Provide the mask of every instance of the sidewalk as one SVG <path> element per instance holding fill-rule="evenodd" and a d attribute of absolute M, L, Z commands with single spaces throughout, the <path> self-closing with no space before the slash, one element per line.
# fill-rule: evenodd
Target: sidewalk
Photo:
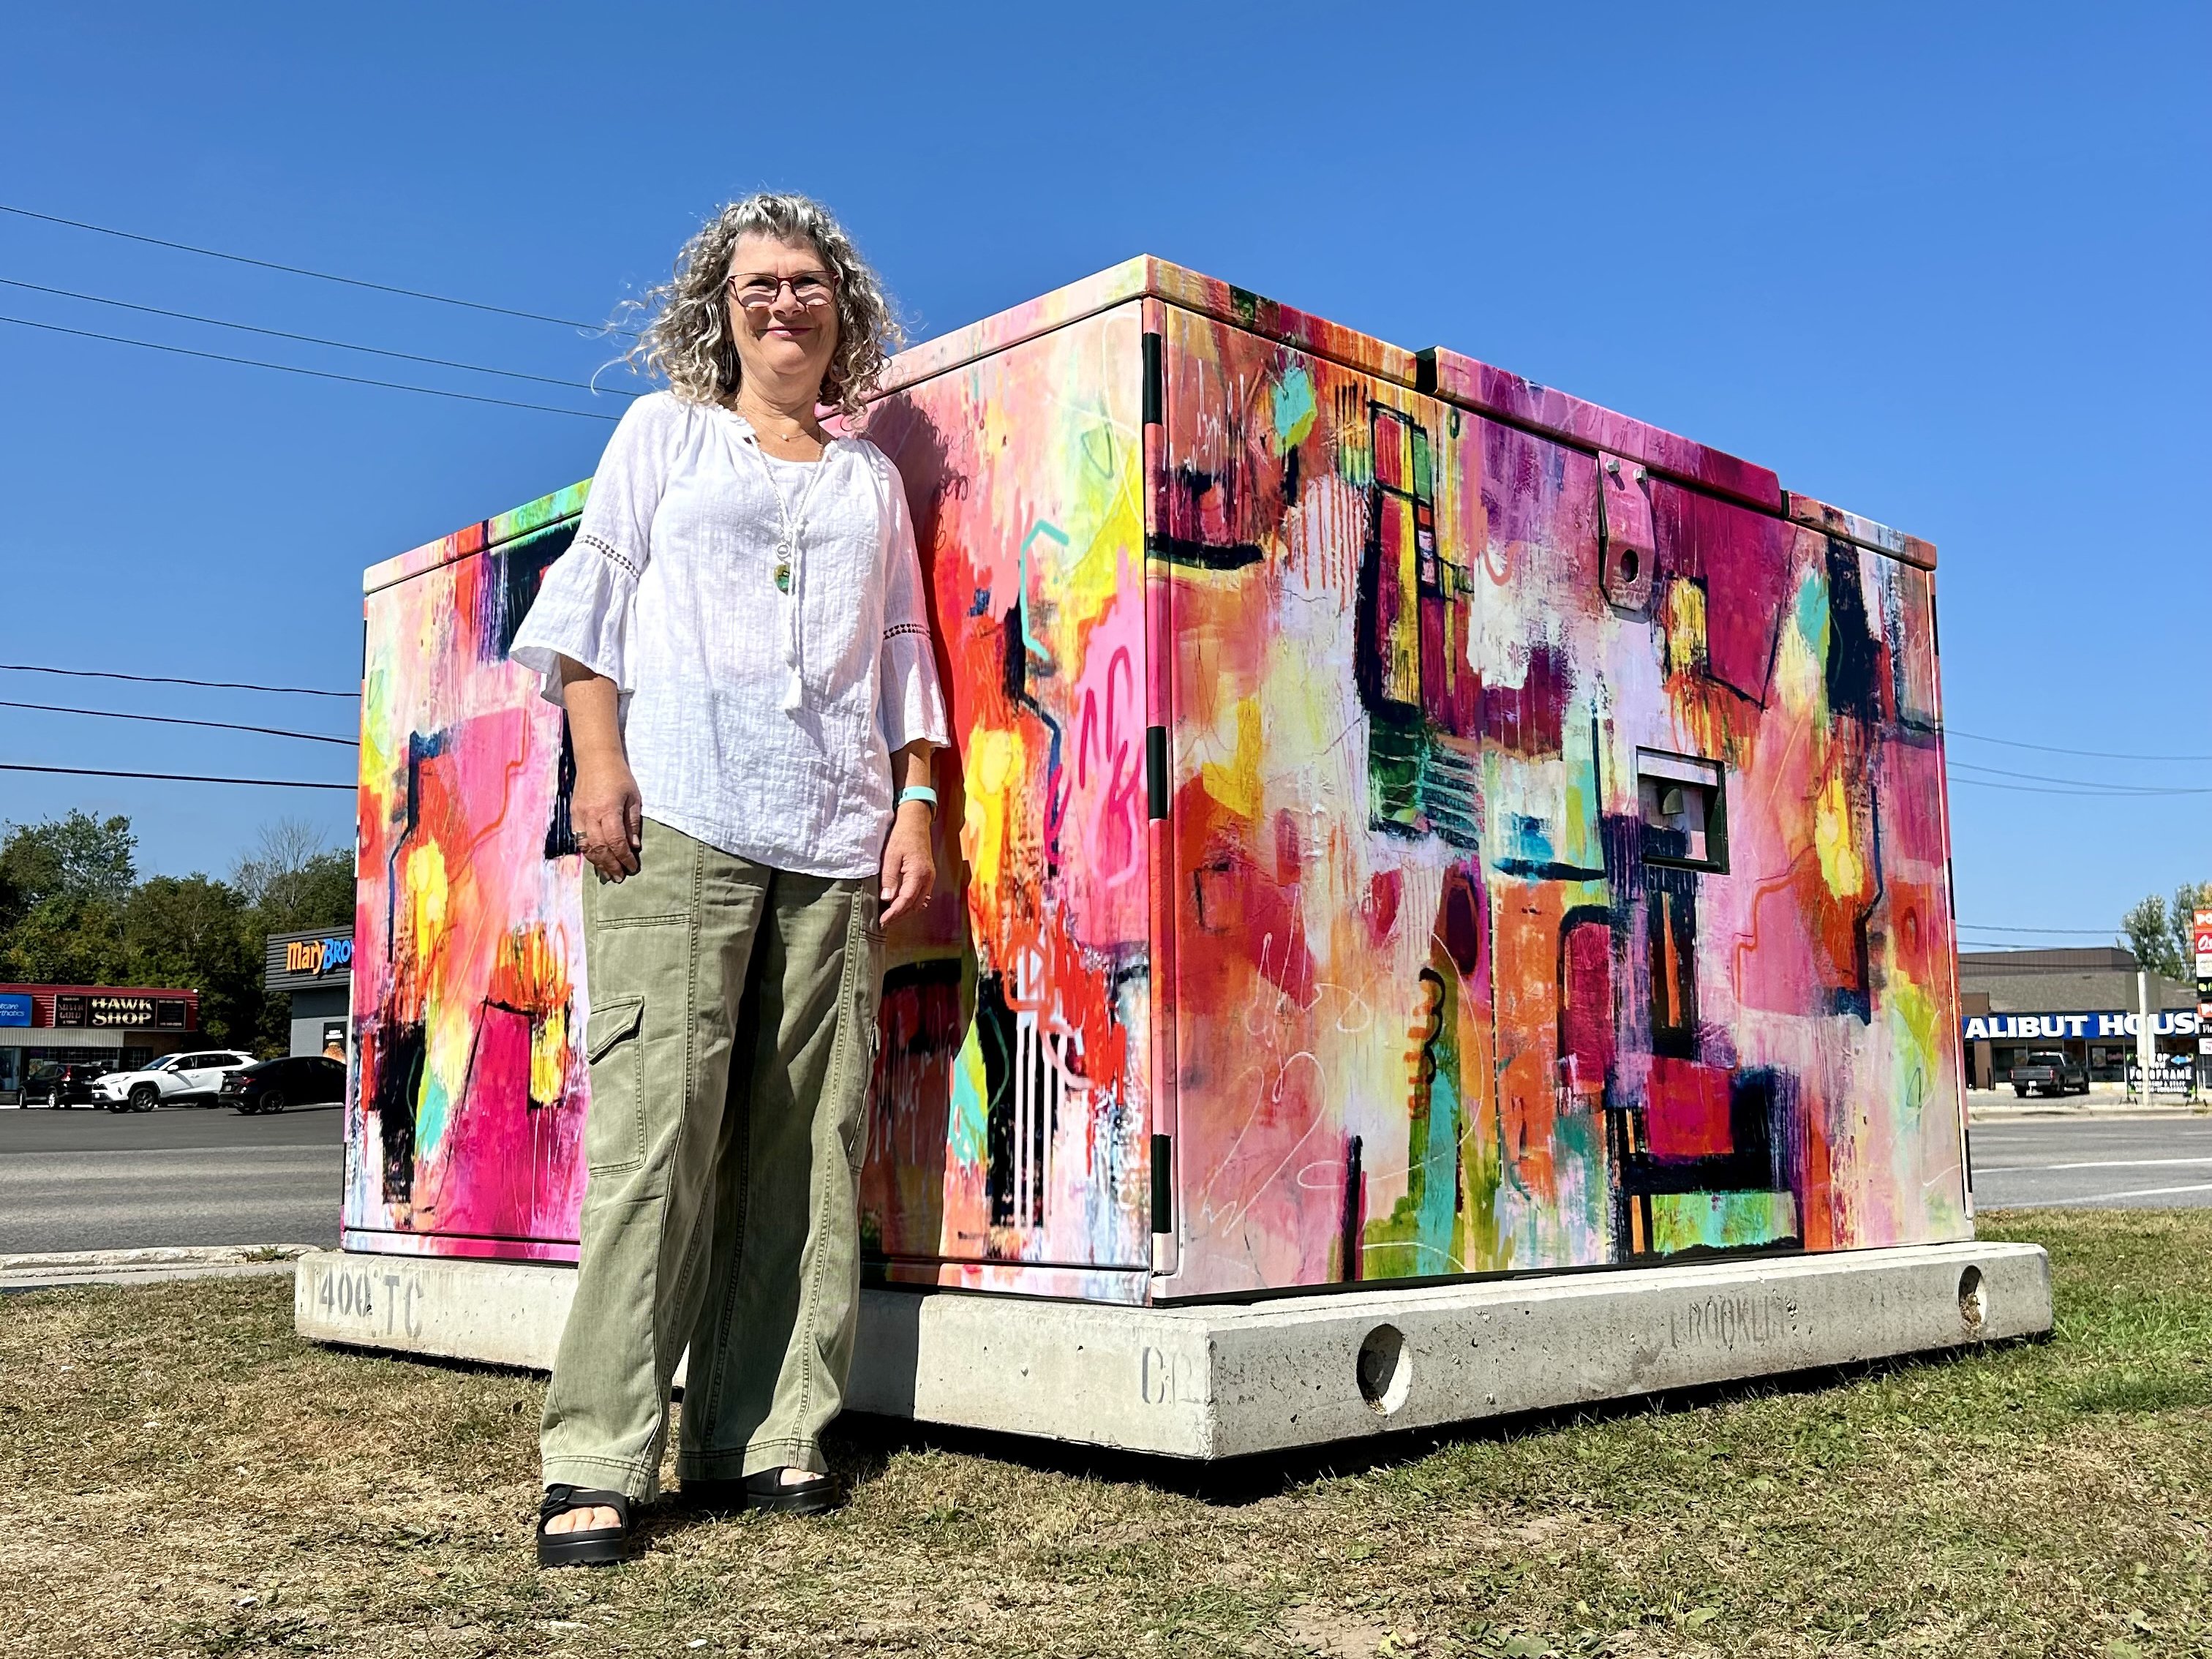
<path fill-rule="evenodd" d="M 2022 1099 L 2006 1087 L 1988 1091 L 1969 1091 L 1966 1097 L 1970 1123 L 2021 1119 L 2087 1120 L 2212 1116 L 2212 1102 L 2202 1098 L 2193 1101 L 2162 1093 L 2148 1101 L 2129 1097 L 2123 1086 L 2099 1084 L 2086 1096 L 2049 1097 L 2032 1095 Z"/>
<path fill-rule="evenodd" d="M 178 1279 L 290 1275 L 296 1259 L 316 1247 L 297 1244 L 254 1246 L 168 1247 L 94 1251 L 0 1255 L 0 1293 L 88 1285 L 128 1285 Z"/>

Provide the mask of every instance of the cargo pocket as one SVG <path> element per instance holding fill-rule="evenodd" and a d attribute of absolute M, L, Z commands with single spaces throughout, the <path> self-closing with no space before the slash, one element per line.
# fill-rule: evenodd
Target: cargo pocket
<path fill-rule="evenodd" d="M 881 1033 L 880 1005 L 886 938 L 878 919 L 880 904 L 873 891 L 866 885 L 856 894 L 848 962 L 848 997 L 842 1017 L 850 1021 L 851 1076 L 848 1100 L 841 1103 L 840 1129 L 849 1164 L 856 1176 L 866 1157 L 871 1103 L 875 1085 Z"/>
<path fill-rule="evenodd" d="M 592 1010 L 586 1026 L 586 1054 L 590 1066 L 591 1097 L 584 1132 L 587 1171 L 592 1175 L 617 1173 L 641 1167 L 645 1155 L 644 1094 L 644 1045 L 641 1039 L 643 998 L 625 998 Z"/>

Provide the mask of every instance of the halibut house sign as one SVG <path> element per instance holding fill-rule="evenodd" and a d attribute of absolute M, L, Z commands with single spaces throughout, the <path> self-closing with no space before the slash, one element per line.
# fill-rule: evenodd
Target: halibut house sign
<path fill-rule="evenodd" d="M 1998 1014 L 1966 1018 L 1962 1023 L 1966 1041 L 2102 1039 L 2133 1038 L 2137 1033 L 2140 1015 L 2132 1012 L 2080 1012 Z M 2154 1016 L 2154 1036 L 2191 1036 L 2199 1032 L 2199 1013 L 2185 1008 L 2160 1011 Z"/>

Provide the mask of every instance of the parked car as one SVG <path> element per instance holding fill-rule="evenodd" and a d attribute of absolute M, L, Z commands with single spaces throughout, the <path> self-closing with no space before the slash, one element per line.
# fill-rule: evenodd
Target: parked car
<path fill-rule="evenodd" d="M 102 1063 L 40 1061 L 33 1063 L 24 1084 L 23 1105 L 64 1109 L 78 1104 L 96 1104 L 95 1083 L 110 1069 Z"/>
<path fill-rule="evenodd" d="M 2031 1051 L 2021 1062 L 2013 1066 L 2009 1075 L 2017 1097 L 2025 1098 L 2033 1092 L 2061 1096 L 2075 1092 L 2087 1094 L 2091 1083 L 2086 1062 L 2058 1051 Z"/>
<path fill-rule="evenodd" d="M 159 1104 L 193 1102 L 215 1103 L 224 1074 L 255 1063 L 253 1055 L 235 1050 L 188 1052 L 165 1056 L 141 1070 L 112 1073 L 100 1079 L 94 1088 L 94 1100 L 112 1111 L 149 1111 Z"/>
<path fill-rule="evenodd" d="M 319 1055 L 287 1057 L 264 1060 L 225 1074 L 220 1086 L 219 1101 L 246 1115 L 283 1111 L 287 1105 L 342 1101 L 344 1097 L 346 1066 Z"/>

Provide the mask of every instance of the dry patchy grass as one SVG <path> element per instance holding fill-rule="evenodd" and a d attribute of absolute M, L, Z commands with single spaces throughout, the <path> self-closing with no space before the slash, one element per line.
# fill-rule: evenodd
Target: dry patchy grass
<path fill-rule="evenodd" d="M 641 1559 L 613 1571 L 540 1574 L 531 1555 L 538 1378 L 318 1349 L 293 1337 L 286 1283 L 256 1279 L 0 1299 L 0 1652 L 33 1654 L 654 1655 L 890 1653 L 927 1655 L 1906 1655 L 2168 1656 L 2212 1652 L 2212 1212 L 2013 1214 L 1986 1230 L 2047 1244 L 2057 1272 L 2060 1328 L 2051 1342 L 1528 1423 L 1389 1449 L 1387 1461 L 1238 1471 L 1208 1491 L 1143 1468 L 967 1438 L 933 1443 L 856 1428 L 838 1443 L 856 1500 L 828 1521 L 652 1517 Z"/>

